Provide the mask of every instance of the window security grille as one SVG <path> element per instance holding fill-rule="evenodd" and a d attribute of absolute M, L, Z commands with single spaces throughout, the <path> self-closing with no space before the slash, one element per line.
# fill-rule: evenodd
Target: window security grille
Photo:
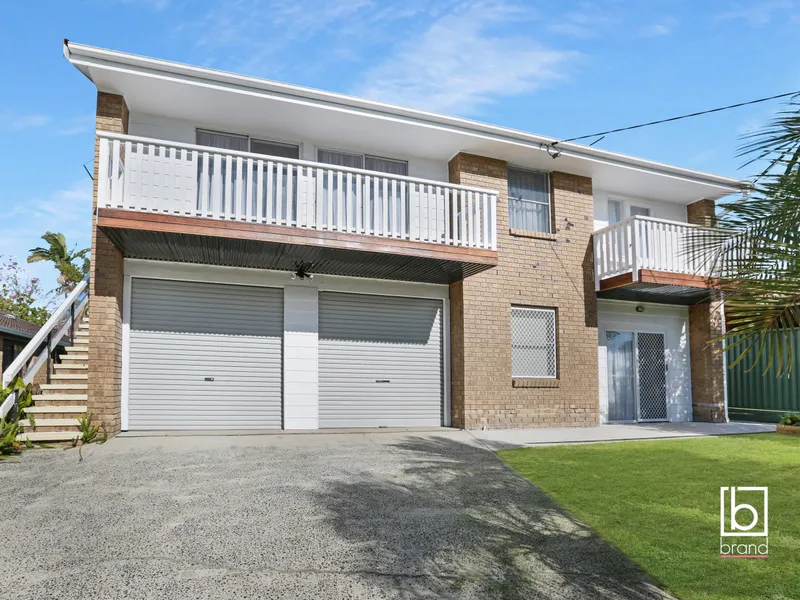
<path fill-rule="evenodd" d="M 547 309 L 520 307 L 512 307 L 512 377 L 519 378 L 555 378 L 557 374 L 556 359 L 556 309 Z"/>

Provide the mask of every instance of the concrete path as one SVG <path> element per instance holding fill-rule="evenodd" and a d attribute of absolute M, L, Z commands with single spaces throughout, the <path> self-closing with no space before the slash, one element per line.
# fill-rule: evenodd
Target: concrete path
<path fill-rule="evenodd" d="M 660 423 L 610 424 L 597 427 L 555 428 L 473 431 L 473 435 L 480 440 L 488 447 L 496 450 L 526 446 L 604 442 L 693 437 L 774 432 L 777 428 L 775 424 L 733 422 L 726 424 L 698 423 Z"/>
<path fill-rule="evenodd" d="M 517 598 L 636 599 L 665 597 L 633 564 L 511 470 L 467 432 L 449 430 L 430 433 L 117 438 L 102 446 L 88 446 L 80 463 L 76 450 L 29 450 L 18 463 L 0 462 L 0 523 L 8 541 L 0 546 L 0 590 L 12 590 L 15 600 L 69 598 L 243 599 L 248 598 Z"/>

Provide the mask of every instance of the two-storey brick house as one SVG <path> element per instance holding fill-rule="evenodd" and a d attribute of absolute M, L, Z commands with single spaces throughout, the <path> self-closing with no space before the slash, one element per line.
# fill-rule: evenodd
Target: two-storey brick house
<path fill-rule="evenodd" d="M 111 430 L 244 429 L 441 426 L 492 428 L 595 425 L 609 421 L 723 419 L 724 371 L 721 358 L 706 345 L 721 329 L 718 307 L 707 303 L 707 279 L 678 248 L 691 227 L 713 225 L 714 200 L 742 189 L 742 181 L 653 162 L 496 126 L 306 88 L 65 42 L 65 57 L 97 86 L 97 125 L 86 388 L 49 392 L 68 395 Z"/>

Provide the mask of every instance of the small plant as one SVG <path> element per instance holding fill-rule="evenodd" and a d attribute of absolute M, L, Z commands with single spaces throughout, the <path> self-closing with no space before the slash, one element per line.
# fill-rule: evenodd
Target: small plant
<path fill-rule="evenodd" d="M 21 429 L 17 422 L 6 421 L 5 419 L 0 419 L 0 459 L 8 458 L 13 455 L 17 455 L 21 453 L 22 449 L 22 445 L 17 441 L 17 437 Z"/>
<path fill-rule="evenodd" d="M 24 383 L 22 377 L 18 376 L 6 387 L 0 390 L 0 403 L 6 400 L 11 393 L 17 392 L 16 407 L 16 418 L 18 419 L 23 417 L 26 409 L 30 407 L 33 403 L 33 385 Z"/>
<path fill-rule="evenodd" d="M 79 444 L 79 461 L 82 461 L 82 446 L 86 444 L 95 443 L 103 444 L 108 440 L 107 432 L 103 424 L 97 425 L 92 425 L 92 413 L 88 413 L 78 419 L 78 425 L 81 431 L 81 436 L 73 440 L 73 447 Z M 102 437 L 98 436 L 102 430 Z"/>
<path fill-rule="evenodd" d="M 786 412 L 782 417 L 778 423 L 782 425 L 795 426 L 800 426 L 800 414 L 791 412 Z"/>

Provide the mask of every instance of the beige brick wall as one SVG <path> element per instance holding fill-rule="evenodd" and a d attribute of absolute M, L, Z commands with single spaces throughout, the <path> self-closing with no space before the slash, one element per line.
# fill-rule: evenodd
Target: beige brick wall
<path fill-rule="evenodd" d="M 719 352 L 720 346 L 718 342 L 711 344 L 710 342 L 722 335 L 722 319 L 719 301 L 694 305 L 689 308 L 689 315 L 692 397 L 693 421 L 724 422 L 724 368 L 723 356 Z"/>
<path fill-rule="evenodd" d="M 725 369 L 722 355 L 718 351 L 721 345 L 710 342 L 722 335 L 722 322 L 719 302 L 696 304 L 690 307 L 690 344 L 693 420 L 698 421 L 723 422 L 725 417 L 724 412 L 724 383 Z M 711 227 L 716 224 L 715 201 L 706 199 L 698 201 L 687 206 L 687 219 L 689 223 Z"/>
<path fill-rule="evenodd" d="M 713 200 L 704 199 L 693 203 L 687 206 L 687 221 L 690 223 L 711 227 L 715 226 L 716 222 L 715 203 Z"/>
<path fill-rule="evenodd" d="M 592 182 L 588 178 L 557 172 L 551 174 L 554 234 L 532 237 L 512 235 L 509 230 L 507 192 L 507 165 L 504 161 L 461 153 L 450 162 L 450 178 L 452 182 L 499 190 L 497 220 L 499 263 L 497 267 L 451 285 L 451 333 L 452 421 L 454 426 L 472 428 L 506 428 L 564 426 L 593 426 L 599 423 L 597 359 L 597 310 L 593 279 L 593 259 L 591 245 L 593 226 Z M 511 346 L 510 309 L 512 304 L 556 308 L 558 321 L 558 381 L 513 382 L 511 375 Z"/>
<path fill-rule="evenodd" d="M 110 435 L 119 432 L 121 424 L 122 323 L 123 273 L 123 255 L 96 226 L 99 138 L 95 137 L 95 155 L 94 186 L 90 286 L 89 370 L 88 391 L 88 409 L 93 415 L 93 423 L 98 424 L 103 423 Z M 96 129 L 127 134 L 128 128 L 128 109 L 123 98 L 118 95 L 98 92 L 97 100 Z"/>

